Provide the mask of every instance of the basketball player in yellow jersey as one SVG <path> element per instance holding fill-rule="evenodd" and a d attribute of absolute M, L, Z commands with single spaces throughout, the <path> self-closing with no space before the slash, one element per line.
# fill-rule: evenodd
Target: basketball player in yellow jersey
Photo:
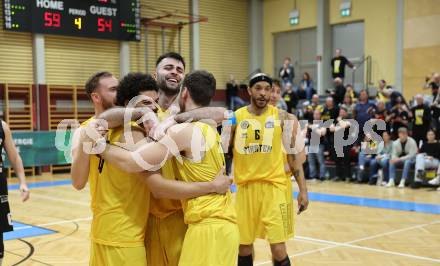
<path fill-rule="evenodd" d="M 240 245 L 238 261 L 239 266 L 253 265 L 252 251 L 255 238 L 265 238 L 269 241 L 275 266 L 285 265 L 291 265 L 286 250 L 285 241 L 293 236 L 293 203 L 290 179 L 286 176 L 284 165 L 283 141 L 287 135 L 283 134 L 283 124 L 290 124 L 291 132 L 284 132 L 290 135 L 288 149 L 294 148 L 298 138 L 297 132 L 299 124 L 294 116 L 289 116 L 272 105 L 268 105 L 272 88 L 272 81 L 270 77 L 262 73 L 254 75 L 250 80 L 248 91 L 251 97 L 251 104 L 240 109 L 235 112 L 235 119 L 236 123 L 234 137 L 233 161 L 234 165 L 234 178 L 237 185 L 237 195 L 236 202 L 237 218 L 240 231 Z M 297 154 L 288 154 L 287 159 L 289 166 L 297 181 L 300 190 L 298 198 L 299 213 L 303 211 L 308 207 L 307 191 L 302 166 L 305 159 L 303 147 Z"/>
<path fill-rule="evenodd" d="M 133 152 L 127 151 L 113 145 L 107 145 L 106 150 L 102 155 L 107 161 L 121 166 L 130 171 L 140 172 L 146 170 L 150 170 L 175 155 L 181 163 L 173 161 L 173 166 L 179 169 L 179 179 L 189 182 L 195 182 L 200 181 L 204 182 L 211 181 L 224 163 L 223 153 L 219 144 L 219 137 L 216 131 L 207 124 L 196 122 L 176 125 L 170 128 L 165 136 L 159 141 L 146 144 Z M 179 265 L 204 266 L 231 266 L 236 264 L 236 258 L 238 254 L 239 234 L 235 219 L 235 211 L 229 191 L 226 195 L 215 194 L 207 195 L 184 201 L 185 222 L 189 224 L 189 228 L 186 234 Z M 195 71 L 187 76 L 183 83 L 183 90 L 179 98 L 179 104 L 183 110 L 193 110 L 202 106 L 208 106 L 215 91 L 215 80 L 212 74 L 202 71 Z M 158 175 L 158 172 L 151 175 Z"/>
<path fill-rule="evenodd" d="M 182 246 L 187 227 L 184 222 L 181 202 L 178 200 L 172 200 L 167 193 L 175 190 L 168 191 L 160 184 L 153 190 L 150 183 L 149 185 L 153 195 L 150 200 L 150 213 L 147 230 L 146 238 L 147 256 L 149 265 L 162 266 L 177 266 L 179 259 Z M 223 119 L 224 108 L 206 107 L 190 111 L 173 116 L 180 109 L 175 104 L 180 90 L 180 86 L 184 76 L 185 66 L 185 62 L 181 55 L 177 53 L 171 52 L 162 55 L 157 59 L 155 76 L 159 90 L 159 94 L 157 115 L 161 121 L 167 121 L 163 124 L 173 125 L 177 122 L 184 122 L 190 119 L 197 120 L 206 119 L 210 118 L 220 124 Z M 108 121 L 109 127 L 118 126 L 123 123 L 125 109 L 112 108 L 98 117 Z M 170 180 L 175 180 L 178 172 L 172 166 L 171 161 L 165 163 L 161 169 L 163 176 Z M 134 110 L 134 119 L 140 118 L 144 113 L 138 113 Z M 159 199 L 155 194 L 159 190 L 165 194 L 161 194 Z M 159 183 L 160 180 L 153 179 Z M 178 198 L 176 194 L 174 197 Z"/>
<path fill-rule="evenodd" d="M 88 155 L 86 146 L 85 125 L 93 122 L 93 118 L 85 122 L 79 131 L 79 143 L 73 151 L 72 178 L 74 187 L 81 190 L 89 180 L 90 184 L 91 204 L 93 215 L 91 230 L 91 244 L 90 265 L 132 265 L 147 266 L 144 240 L 149 204 L 149 190 L 142 177 L 143 174 L 130 174 L 94 155 Z M 95 116 L 114 104 L 118 82 L 109 72 L 100 72 L 91 77 L 86 86 L 86 90 L 95 107 Z M 106 138 L 110 143 L 123 142 L 123 126 L 109 131 Z M 143 131 L 132 129 L 134 139 L 144 139 Z M 154 87 L 148 89 L 155 90 L 155 84 L 153 79 Z"/>
<path fill-rule="evenodd" d="M 274 78 L 273 82 L 269 104 L 281 110 L 283 110 L 283 106 L 285 106 L 285 102 L 283 105 L 282 101 L 280 104 L 280 100 L 285 101 L 281 99 L 281 84 L 279 80 L 275 79 Z M 287 153 L 283 158 L 285 171 L 288 178 L 291 178 L 292 174 L 292 173 L 287 160 Z"/>

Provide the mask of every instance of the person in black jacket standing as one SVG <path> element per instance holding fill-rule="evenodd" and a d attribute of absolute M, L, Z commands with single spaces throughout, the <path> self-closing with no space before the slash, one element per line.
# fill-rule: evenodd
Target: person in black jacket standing
<path fill-rule="evenodd" d="M 342 50 L 338 48 L 335 52 L 335 57 L 331 60 L 332 76 L 335 80 L 335 78 L 340 78 L 343 80 L 345 77 L 345 66 L 348 65 L 348 66 L 353 69 L 357 69 L 356 68 L 346 57 L 342 55 Z"/>
<path fill-rule="evenodd" d="M 424 100 L 422 95 L 419 94 L 415 96 L 416 106 L 412 107 L 411 110 L 413 118 L 412 136 L 416 142 L 419 147 L 420 141 L 425 142 L 426 140 L 426 135 L 430 127 L 431 119 L 431 111 L 428 106 L 424 104 Z"/>
<path fill-rule="evenodd" d="M 278 73 L 279 73 L 279 77 L 282 81 L 284 87 L 285 85 L 289 83 L 293 85 L 293 81 L 295 76 L 294 69 L 293 65 L 291 63 L 291 59 L 290 57 L 286 57 L 284 60 L 283 66 L 280 69 Z"/>

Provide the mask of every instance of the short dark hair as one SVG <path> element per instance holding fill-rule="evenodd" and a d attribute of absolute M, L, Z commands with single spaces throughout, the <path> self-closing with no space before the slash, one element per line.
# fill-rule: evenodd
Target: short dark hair
<path fill-rule="evenodd" d="M 190 73 L 184 78 L 183 83 L 183 87 L 187 88 L 192 99 L 197 105 L 206 106 L 210 104 L 211 100 L 215 93 L 216 87 L 216 80 L 214 76 L 210 73 L 204 70 L 198 70 Z"/>
<path fill-rule="evenodd" d="M 120 106 L 124 106 L 126 101 L 130 101 L 133 98 L 137 96 L 144 91 L 158 91 L 157 84 L 155 80 L 152 76 L 148 74 L 138 73 L 129 73 L 121 80 L 117 89 L 116 105 Z"/>
<path fill-rule="evenodd" d="M 109 77 L 113 76 L 113 74 L 107 71 L 101 71 L 92 75 L 87 81 L 85 85 L 85 90 L 87 95 L 91 100 L 91 94 L 95 91 L 99 84 L 100 79 L 105 77 Z"/>
<path fill-rule="evenodd" d="M 272 80 L 273 84 L 273 85 L 277 86 L 281 88 L 282 88 L 281 83 L 279 79 L 274 79 Z"/>
<path fill-rule="evenodd" d="M 183 57 L 178 53 L 174 52 L 170 52 L 160 55 L 156 62 L 156 67 L 158 66 L 163 59 L 168 58 L 172 58 L 178 61 L 182 62 L 182 63 L 185 69 L 185 61 Z"/>

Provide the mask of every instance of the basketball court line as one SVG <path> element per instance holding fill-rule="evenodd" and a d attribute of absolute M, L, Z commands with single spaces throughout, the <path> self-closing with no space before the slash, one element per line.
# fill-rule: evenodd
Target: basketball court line
<path fill-rule="evenodd" d="M 425 203 L 421 203 L 405 201 L 383 199 L 351 196 L 341 195 L 322 193 L 312 192 L 308 192 L 309 200 L 330 203 L 334 203 L 348 205 L 353 205 L 357 206 L 378 208 L 394 210 L 407 211 L 422 213 L 436 214 L 440 214 L 440 205 Z M 294 192 L 295 197 L 297 197 L 298 192 Z"/>
<path fill-rule="evenodd" d="M 91 215 L 90 217 L 80 218 L 69 220 L 63 220 L 55 222 L 46 223 L 30 226 L 32 225 L 26 226 L 14 227 L 14 230 L 21 230 L 33 227 L 40 227 L 56 225 L 64 224 L 74 222 L 91 221 L 92 219 Z"/>
<path fill-rule="evenodd" d="M 352 205 L 357 206 L 378 208 L 423 213 L 436 214 L 440 214 L 440 205 L 426 203 L 422 203 L 403 201 L 373 198 L 359 197 L 342 195 L 313 192 L 309 192 L 309 200 L 328 203 L 334 203 L 346 205 Z M 65 179 L 63 180 L 58 180 L 54 181 L 30 183 L 28 186 L 31 188 L 40 188 L 60 186 L 71 185 L 71 179 Z M 18 184 L 8 186 L 11 191 L 18 190 L 19 188 Z M 75 201 L 65 200 L 61 200 L 57 198 L 57 200 L 68 203 L 76 203 Z M 237 191 L 235 185 L 231 185 L 231 191 L 233 192 Z M 54 200 L 56 198 L 51 198 L 48 196 L 41 196 L 40 198 L 46 197 L 46 199 Z M 80 203 L 80 205 L 89 206 L 89 203 Z M 294 197 L 297 197 L 298 192 L 294 192 Z"/>
<path fill-rule="evenodd" d="M 90 203 L 86 202 L 77 201 L 64 199 L 60 199 L 60 198 L 43 195 L 38 194 L 34 193 L 31 193 L 30 198 L 37 198 L 50 200 L 54 201 L 67 203 L 77 205 L 83 206 L 90 207 Z M 20 193 L 17 191 L 12 191 L 12 193 Z"/>
<path fill-rule="evenodd" d="M 292 239 L 304 240 L 318 243 L 327 245 L 331 245 L 329 246 L 305 251 L 289 256 L 290 258 L 302 256 L 311 254 L 323 251 L 340 247 L 345 247 L 357 249 L 386 254 L 406 257 L 414 259 L 423 260 L 427 261 L 440 263 L 440 259 L 436 259 L 428 257 L 419 256 L 405 253 L 396 252 L 373 248 L 356 245 L 352 244 L 381 237 L 424 227 L 440 223 L 440 220 L 437 220 L 430 223 L 422 224 L 391 231 L 366 237 L 345 242 L 338 242 L 308 237 L 297 236 Z M 263 261 L 265 262 L 260 262 L 254 265 L 256 266 L 273 263 L 271 261 Z"/>
<path fill-rule="evenodd" d="M 29 182 L 28 184 L 28 188 L 32 189 L 33 188 L 41 188 L 66 185 L 72 184 L 70 179 L 64 179 L 62 180 L 49 181 L 37 182 Z M 19 184 L 12 184 L 7 186 L 9 191 L 14 190 L 18 190 L 19 188 Z"/>
<path fill-rule="evenodd" d="M 13 226 L 14 230 L 9 232 L 5 232 L 3 235 L 5 241 L 10 240 L 12 240 L 20 238 L 27 238 L 45 235 L 58 233 L 59 232 L 50 229 L 39 226 L 25 224 L 17 221 L 13 221 Z M 17 228 L 19 228 L 22 230 L 17 230 Z"/>
<path fill-rule="evenodd" d="M 440 259 L 436 259 L 427 257 L 419 256 L 403 253 L 354 245 L 353 244 L 363 241 L 373 239 L 414 229 L 421 228 L 426 226 L 440 223 L 440 219 L 430 223 L 413 226 L 387 232 L 366 237 L 346 242 L 337 242 L 307 237 L 297 236 L 293 240 L 308 242 L 324 245 L 329 245 L 329 246 L 302 252 L 292 255 L 293 256 L 298 257 L 339 247 L 345 247 L 392 255 L 407 257 L 409 258 L 434 262 L 440 262 Z M 376 199 L 356 197 L 335 195 L 329 194 L 309 192 L 320 198 L 314 200 L 319 201 L 352 205 L 366 206 L 363 201 L 361 205 L 359 202 L 342 203 L 337 200 L 333 201 L 327 201 L 326 197 L 336 196 L 338 200 L 349 198 L 354 198 L 358 200 L 378 200 L 383 203 L 388 201 L 392 204 L 386 207 L 372 206 L 377 208 L 394 209 L 389 207 L 397 203 L 408 203 L 417 205 L 418 203 L 407 202 Z M 31 195 L 34 197 L 51 200 L 64 202 L 77 205 L 90 207 L 89 203 L 80 202 L 71 200 L 67 200 L 49 196 L 35 194 Z M 70 180 L 60 180 L 60 182 L 43 182 L 47 184 L 36 185 L 35 188 L 40 188 L 66 185 L 70 184 Z M 41 224 L 35 226 L 45 226 L 68 223 L 76 221 L 87 221 L 93 219 L 90 217 L 71 220 L 65 220 L 56 222 Z M 426 204 L 422 205 L 431 205 L 427 207 L 440 208 L 440 205 Z M 266 261 L 255 264 L 258 265 L 263 265 L 272 262 L 270 261 Z M 413 211 L 418 212 L 425 212 L 418 208 L 414 208 Z"/>

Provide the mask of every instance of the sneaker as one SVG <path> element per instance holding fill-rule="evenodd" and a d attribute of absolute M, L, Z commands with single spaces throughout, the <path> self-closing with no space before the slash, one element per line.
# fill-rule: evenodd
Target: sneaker
<path fill-rule="evenodd" d="M 435 185 L 433 186 L 440 185 L 440 176 L 437 176 L 437 177 L 433 179 L 428 182 L 430 185 Z"/>
<path fill-rule="evenodd" d="M 439 188 L 438 186 L 437 191 L 440 191 L 440 187 Z"/>
<path fill-rule="evenodd" d="M 423 170 L 417 170 L 417 175 L 416 175 L 418 179 L 424 178 L 425 174 L 425 171 Z"/>
<path fill-rule="evenodd" d="M 386 187 L 395 187 L 395 183 L 393 179 L 390 179 L 386 185 Z"/>
<path fill-rule="evenodd" d="M 387 182 L 385 181 L 381 181 L 383 182 L 379 185 L 383 186 L 387 186 Z"/>
<path fill-rule="evenodd" d="M 405 181 L 406 180 L 402 179 L 399 184 L 398 187 L 399 188 L 404 188 L 405 186 Z"/>
<path fill-rule="evenodd" d="M 412 183 L 411 186 L 412 189 L 417 189 L 421 187 L 422 185 L 422 183 L 420 182 L 416 182 L 416 181 Z"/>

